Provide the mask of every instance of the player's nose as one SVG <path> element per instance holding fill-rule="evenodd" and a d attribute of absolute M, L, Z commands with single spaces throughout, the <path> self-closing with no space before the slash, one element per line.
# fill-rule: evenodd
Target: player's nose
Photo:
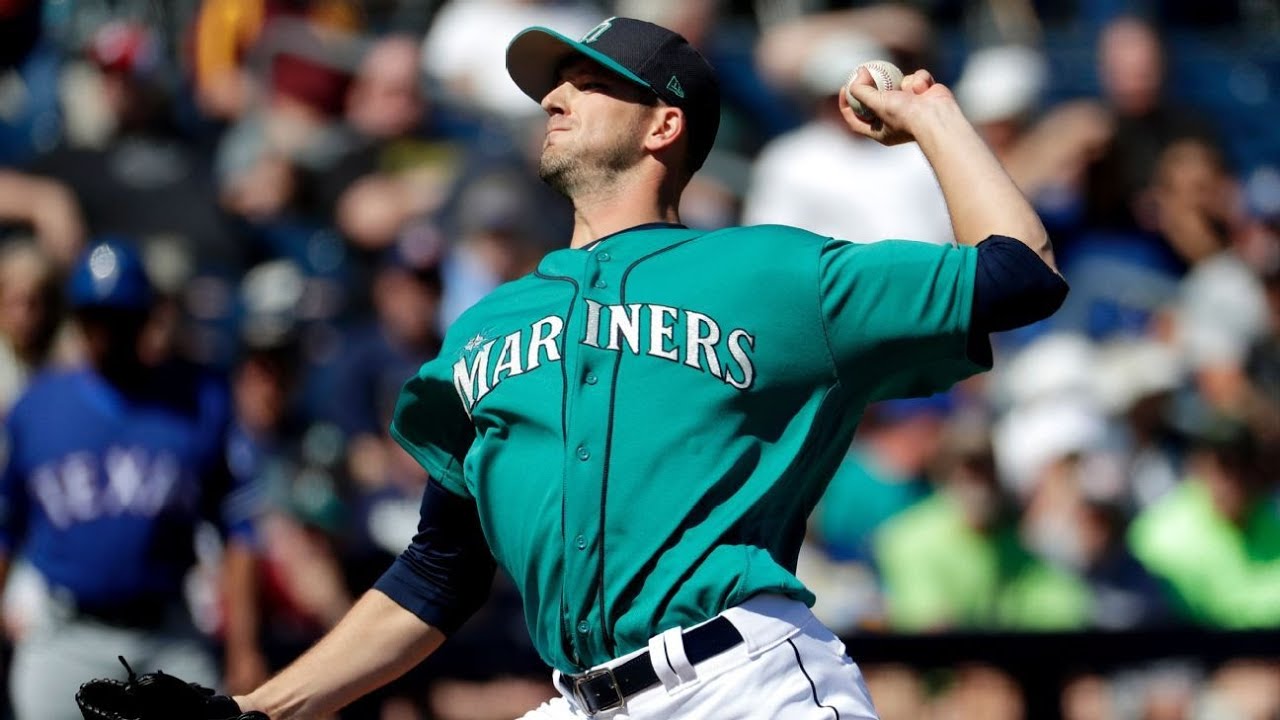
<path fill-rule="evenodd" d="M 550 115 L 565 112 L 567 89 L 572 86 L 566 81 L 561 81 L 550 90 L 546 94 L 540 102 L 541 107 Z"/>

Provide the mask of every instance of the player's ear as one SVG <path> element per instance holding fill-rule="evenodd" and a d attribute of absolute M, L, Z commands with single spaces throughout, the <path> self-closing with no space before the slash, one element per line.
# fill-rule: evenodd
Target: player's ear
<path fill-rule="evenodd" d="M 645 141 L 645 149 L 655 153 L 666 149 L 678 142 L 687 132 L 685 113 L 679 108 L 659 103 L 653 110 L 652 120 Z"/>

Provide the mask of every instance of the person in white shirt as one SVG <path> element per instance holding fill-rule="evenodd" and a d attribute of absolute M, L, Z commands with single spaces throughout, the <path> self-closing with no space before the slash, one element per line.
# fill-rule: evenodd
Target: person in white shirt
<path fill-rule="evenodd" d="M 757 158 L 743 209 L 743 224 L 783 224 L 805 227 L 817 233 L 865 244 L 891 238 L 949 244 L 954 241 L 950 220 L 941 190 L 926 159 L 915 143 L 888 147 L 854 134 L 839 114 L 834 98 L 850 70 L 866 60 L 889 58 L 889 52 L 862 34 L 838 33 L 816 44 L 801 74 L 799 91 L 813 101 L 814 115 L 806 124 L 767 143 Z"/>

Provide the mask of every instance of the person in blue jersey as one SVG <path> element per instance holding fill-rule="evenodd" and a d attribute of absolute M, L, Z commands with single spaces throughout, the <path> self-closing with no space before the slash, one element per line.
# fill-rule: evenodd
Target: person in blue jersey
<path fill-rule="evenodd" d="M 73 267 L 68 283 L 70 307 L 85 340 L 87 367 L 46 372 L 35 378 L 7 417 L 0 487 L 0 577 L 7 577 L 12 560 L 19 557 L 39 578 L 44 600 L 37 617 L 16 640 L 9 684 L 17 720 L 71 720 L 80 718 L 74 696 L 85 677 L 122 677 L 121 655 L 140 671 L 159 669 L 209 685 L 221 685 L 217 662 L 191 617 L 184 597 L 184 581 L 196 560 L 194 535 L 202 520 L 209 520 L 224 533 L 226 683 L 233 687 L 261 681 L 263 664 L 257 649 L 251 491 L 234 487 L 226 467 L 226 438 L 231 408 L 225 383 L 193 367 L 154 356 L 146 339 L 154 293 L 139 255 L 123 239 L 111 238 L 93 244 Z"/>

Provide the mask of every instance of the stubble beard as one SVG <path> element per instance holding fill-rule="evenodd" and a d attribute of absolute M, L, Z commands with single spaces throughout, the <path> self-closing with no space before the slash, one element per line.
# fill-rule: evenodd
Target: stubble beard
<path fill-rule="evenodd" d="M 574 197 L 576 189 L 583 184 L 579 178 L 583 174 L 579 163 L 568 152 L 544 149 L 540 159 L 539 172 L 540 179 L 556 191 L 570 199 Z"/>
<path fill-rule="evenodd" d="M 643 158 L 643 151 L 634 145 L 633 134 L 628 131 L 616 135 L 611 145 L 597 152 L 584 151 L 575 146 L 557 148 L 549 147 L 545 148 L 540 158 L 539 177 L 552 188 L 572 201 L 589 192 L 598 192 L 612 186 L 620 174 L 636 165 Z"/>

